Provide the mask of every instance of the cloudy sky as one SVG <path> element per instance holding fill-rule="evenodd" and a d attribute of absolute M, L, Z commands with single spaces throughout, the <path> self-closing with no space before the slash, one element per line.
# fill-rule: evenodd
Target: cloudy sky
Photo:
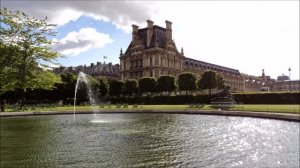
<path fill-rule="evenodd" d="M 65 57 L 58 60 L 61 65 L 68 66 L 74 66 L 99 62 L 106 62 L 119 63 L 119 55 L 121 47 L 125 51 L 131 40 L 131 25 L 136 24 L 141 28 L 146 27 L 146 20 L 150 19 L 157 25 L 165 28 L 165 20 L 173 21 L 173 38 L 179 50 L 183 47 L 185 56 L 203 61 L 237 69 L 242 73 L 253 75 L 261 75 L 261 71 L 265 68 L 265 73 L 275 79 L 279 75 L 284 74 L 288 75 L 288 68 L 292 68 L 291 79 L 299 79 L 299 1 L 220 1 L 123 1 L 119 0 L 113 1 L 89 0 L 91 1 L 71 0 L 48 1 L 24 0 L 11 1 L 5 0 L 0 2 L 2 7 L 6 7 L 10 10 L 21 10 L 30 15 L 40 18 L 47 16 L 49 22 L 57 24 L 57 35 L 54 39 L 61 42 L 53 48 L 62 53 Z"/>

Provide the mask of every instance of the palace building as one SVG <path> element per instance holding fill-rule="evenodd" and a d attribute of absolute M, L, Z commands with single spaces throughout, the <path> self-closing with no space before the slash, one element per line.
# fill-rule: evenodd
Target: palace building
<path fill-rule="evenodd" d="M 114 65 L 111 63 L 106 64 L 106 63 L 97 62 L 96 64 L 92 63 L 91 64 L 90 66 L 82 65 L 81 65 L 74 67 L 61 67 L 55 68 L 54 67 L 53 72 L 59 74 L 71 73 L 78 74 L 79 72 L 83 72 L 92 76 L 96 78 L 102 78 L 104 77 L 111 80 L 119 80 L 119 66 L 118 64 Z"/>
<path fill-rule="evenodd" d="M 155 77 L 157 78 L 161 75 L 174 75 L 178 74 L 182 72 L 185 59 L 183 52 L 179 53 L 175 44 L 172 38 L 172 23 L 166 20 L 166 29 L 155 25 L 153 25 L 153 21 L 147 20 L 148 25 L 147 28 L 139 29 L 137 25 L 132 25 L 132 40 L 124 54 L 123 52 L 120 53 L 120 73 L 122 80 L 129 79 L 137 79 L 143 77 Z"/>
<path fill-rule="evenodd" d="M 131 79 L 138 79 L 142 77 L 153 77 L 157 78 L 162 75 L 172 75 L 177 76 L 183 72 L 193 72 L 199 79 L 205 70 L 214 70 L 225 79 L 225 85 L 230 86 L 235 91 L 242 91 L 245 89 L 243 77 L 238 70 L 193 59 L 186 57 L 184 54 L 183 47 L 179 52 L 172 37 L 172 22 L 168 21 L 165 21 L 165 28 L 153 24 L 153 21 L 147 19 L 147 27 L 141 29 L 136 25 L 132 25 L 132 40 L 124 54 L 121 49 L 120 58 L 120 74 L 122 80 Z"/>
<path fill-rule="evenodd" d="M 120 55 L 120 65 L 118 64 L 113 65 L 110 63 L 108 64 L 97 62 L 97 64 L 91 63 L 91 66 L 82 65 L 75 67 L 62 67 L 56 68 L 52 71 L 59 74 L 68 73 L 77 73 L 81 71 L 97 78 L 104 77 L 111 80 L 117 80 L 138 79 L 144 77 L 153 77 L 157 78 L 162 75 L 172 75 L 176 77 L 181 73 L 186 72 L 194 73 L 199 80 L 203 73 L 208 70 L 212 70 L 223 77 L 226 86 L 230 86 L 231 90 L 235 92 L 245 92 L 268 91 L 300 91 L 300 80 L 292 81 L 286 76 L 279 76 L 277 80 L 273 79 L 266 75 L 263 68 L 261 76 L 256 76 L 240 73 L 239 70 L 226 67 L 189 58 L 184 54 L 183 48 L 179 51 L 172 37 L 172 22 L 168 21 L 165 21 L 165 28 L 153 24 L 153 21 L 147 19 L 147 27 L 139 29 L 138 25 L 132 25 L 132 39 L 124 54 L 121 48 Z"/>

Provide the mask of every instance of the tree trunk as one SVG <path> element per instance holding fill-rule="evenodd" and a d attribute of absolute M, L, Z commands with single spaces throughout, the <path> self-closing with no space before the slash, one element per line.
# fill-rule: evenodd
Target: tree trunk
<path fill-rule="evenodd" d="M 0 102 L 0 108 L 1 106 L 0 111 L 1 112 L 5 112 L 5 101 L 1 99 Z"/>
<path fill-rule="evenodd" d="M 21 92 L 20 106 L 20 108 L 22 111 L 26 100 L 26 89 L 22 89 Z"/>

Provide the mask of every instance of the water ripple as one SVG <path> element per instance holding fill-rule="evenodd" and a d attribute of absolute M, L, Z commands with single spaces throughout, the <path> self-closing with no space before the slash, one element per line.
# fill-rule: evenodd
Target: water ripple
<path fill-rule="evenodd" d="M 299 167 L 299 123 L 274 120 L 234 117 L 230 117 L 195 115 L 134 114 L 102 114 L 96 116 L 99 122 L 93 123 L 93 115 L 77 115 L 75 124 L 71 115 L 32 117 L 18 117 L 1 119 L 1 167 L 38 167 Z"/>

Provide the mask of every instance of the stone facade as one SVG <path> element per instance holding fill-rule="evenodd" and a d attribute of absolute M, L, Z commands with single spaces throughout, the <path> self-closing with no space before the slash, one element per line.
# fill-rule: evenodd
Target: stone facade
<path fill-rule="evenodd" d="M 115 80 L 138 79 L 144 77 L 153 77 L 157 78 L 162 75 L 172 75 L 176 77 L 183 72 L 189 72 L 194 73 L 199 80 L 201 76 L 206 70 L 212 70 L 224 78 L 226 86 L 230 86 L 233 92 L 256 92 L 266 88 L 271 91 L 300 91 L 300 80 L 292 81 L 286 76 L 279 76 L 277 80 L 269 78 L 271 76 L 266 76 L 263 69 L 261 76 L 254 76 L 240 73 L 239 70 L 234 69 L 189 58 L 184 55 L 183 47 L 179 52 L 173 39 L 172 38 L 172 22 L 166 21 L 165 28 L 153 24 L 152 20 L 147 20 L 147 27 L 141 29 L 136 25 L 132 25 L 132 40 L 124 53 L 121 48 L 120 55 L 120 64 L 112 65 L 111 63 L 107 64 L 98 62 L 94 66 L 93 62 L 90 66 L 64 67 L 55 68 L 53 71 L 60 74 L 67 73 L 77 73 L 81 71 L 95 77 L 105 77 L 109 79 Z"/>
<path fill-rule="evenodd" d="M 276 83 L 276 80 L 270 78 L 270 76 L 265 76 L 263 72 L 262 76 L 256 76 L 244 74 L 242 74 L 243 78 L 244 89 L 242 90 L 245 92 L 255 92 L 259 91 L 263 88 L 270 88 L 267 90 L 274 91 L 275 91 L 274 83 Z"/>
<path fill-rule="evenodd" d="M 274 90 L 279 91 L 300 91 L 300 80 L 290 80 L 290 78 L 289 77 L 285 75 L 280 75 L 282 76 L 278 76 L 276 83 L 274 85 Z"/>
<path fill-rule="evenodd" d="M 182 72 L 183 66 L 185 59 L 183 52 L 179 53 L 175 44 L 172 38 L 172 23 L 166 20 L 166 29 L 155 25 L 153 25 L 153 21 L 147 20 L 148 25 L 147 28 L 142 29 L 138 29 L 138 26 L 132 25 L 133 30 L 132 35 L 132 40 L 124 54 L 123 52 L 120 53 L 120 71 L 122 80 L 129 79 L 137 79 L 143 77 L 155 77 L 157 78 L 161 75 L 176 75 Z"/>
<path fill-rule="evenodd" d="M 177 76 L 183 72 L 194 72 L 199 79 L 205 70 L 214 70 L 224 78 L 226 85 L 231 87 L 235 91 L 244 91 L 244 86 L 243 77 L 238 70 L 217 65 L 185 57 L 183 49 L 179 52 L 173 39 L 172 38 L 172 24 L 170 21 L 166 21 L 166 27 L 164 28 L 153 24 L 152 20 L 147 20 L 147 27 L 141 29 L 136 25 L 132 25 L 132 40 L 124 54 L 121 49 L 120 58 L 120 72 L 122 80 L 131 79 L 138 79 L 142 77 L 155 77 L 157 78 L 162 75 L 172 75 Z"/>
<path fill-rule="evenodd" d="M 270 78 L 270 76 L 265 76 L 264 71 L 263 69 L 262 74 L 262 76 L 255 76 L 243 74 L 241 75 L 243 76 L 245 80 L 244 81 L 245 84 L 244 89 L 245 92 L 252 92 L 261 91 L 263 87 L 264 88 L 269 88 L 269 91 L 285 92 L 294 91 L 300 91 L 300 81 L 298 80 L 290 80 L 290 78 L 288 76 L 284 75 L 278 76 L 277 80 Z"/>
<path fill-rule="evenodd" d="M 300 89 L 300 81 L 298 80 L 292 80 L 290 81 L 277 81 L 276 84 L 276 91 L 293 91 L 291 92 L 298 91 L 299 93 Z"/>
<path fill-rule="evenodd" d="M 53 69 L 54 73 L 61 74 L 67 73 L 71 73 L 78 74 L 80 71 L 97 78 L 101 78 L 104 77 L 108 79 L 115 80 L 119 80 L 120 76 L 119 69 L 119 64 L 113 65 L 111 63 L 105 64 L 106 63 L 97 62 L 97 64 L 91 63 L 91 65 L 89 66 L 84 65 L 83 67 L 82 65 L 75 67 L 61 67 L 55 68 Z"/>
<path fill-rule="evenodd" d="M 226 86 L 231 86 L 229 87 L 233 90 L 231 91 L 243 91 L 244 89 L 244 82 L 243 77 L 238 70 L 221 66 L 193 59 L 185 57 L 185 63 L 183 67 L 183 71 L 186 72 L 190 72 L 195 74 L 198 79 L 200 79 L 203 73 L 208 70 L 212 70 L 216 72 L 218 74 L 223 77 Z"/>

